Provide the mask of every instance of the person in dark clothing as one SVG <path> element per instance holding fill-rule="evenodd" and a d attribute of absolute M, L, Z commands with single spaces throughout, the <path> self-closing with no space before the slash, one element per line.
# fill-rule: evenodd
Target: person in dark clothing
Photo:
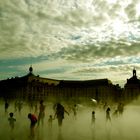
<path fill-rule="evenodd" d="M 5 112 L 6 114 L 9 106 L 9 104 L 6 100 L 5 105 Z"/>
<path fill-rule="evenodd" d="M 110 112 L 110 108 L 108 107 L 106 111 L 106 121 L 111 121 Z"/>
<path fill-rule="evenodd" d="M 123 103 L 119 103 L 118 107 L 117 108 L 119 115 L 122 115 L 124 110 L 124 104 Z"/>
<path fill-rule="evenodd" d="M 73 107 L 72 108 L 72 109 L 74 116 L 75 120 L 77 117 L 77 105 L 75 103 Z"/>
<path fill-rule="evenodd" d="M 95 124 L 95 111 L 92 111 L 92 118 L 91 123 L 92 125 Z"/>
<path fill-rule="evenodd" d="M 55 117 L 53 118 L 57 117 L 58 121 L 58 126 L 61 127 L 62 125 L 62 124 L 64 117 L 64 113 L 67 113 L 69 116 L 69 114 L 65 109 L 60 103 L 57 103 L 56 108 Z"/>

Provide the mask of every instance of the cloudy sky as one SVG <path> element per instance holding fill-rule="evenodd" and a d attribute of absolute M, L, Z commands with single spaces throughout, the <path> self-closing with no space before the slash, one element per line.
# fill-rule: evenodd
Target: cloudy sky
<path fill-rule="evenodd" d="M 138 78 L 140 75 L 140 0 L 66 0 L 0 0 L 0 79 L 5 79 L 9 77 L 20 76 L 25 75 L 28 71 L 29 66 L 32 65 L 34 69 L 34 73 L 43 77 L 55 79 L 85 80 L 93 79 L 108 78 L 115 84 L 125 85 L 126 79 L 132 77 L 132 69 L 136 67 Z"/>

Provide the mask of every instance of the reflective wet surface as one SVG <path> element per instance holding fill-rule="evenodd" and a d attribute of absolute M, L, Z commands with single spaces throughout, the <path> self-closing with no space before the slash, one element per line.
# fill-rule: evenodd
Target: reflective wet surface
<path fill-rule="evenodd" d="M 110 108 L 110 113 L 111 121 L 106 121 L 106 110 L 102 105 L 98 106 L 93 103 L 87 104 L 81 102 L 76 104 L 76 110 L 73 108 L 75 104 L 72 102 L 63 101 L 62 104 L 69 114 L 65 113 L 62 125 L 62 127 L 59 127 L 57 118 L 54 118 L 55 112 L 55 108 L 54 106 L 55 102 L 49 101 L 44 101 L 45 109 L 45 114 L 44 121 L 39 123 L 35 125 L 34 132 L 34 136 L 31 136 L 30 125 L 30 121 L 28 118 L 28 113 L 35 114 L 38 118 L 39 112 L 39 102 L 33 102 L 17 101 L 13 100 L 11 101 L 7 101 L 9 105 L 6 111 L 5 108 L 5 101 L 1 99 L 0 104 L 0 139 L 7 140 L 47 140 L 45 139 L 52 140 L 86 140 L 84 139 L 91 140 L 109 140 L 111 139 L 116 140 L 121 139 L 125 140 L 136 139 L 134 140 L 140 139 L 139 131 L 140 121 L 140 110 L 139 99 L 133 103 L 124 106 L 124 111 L 122 115 L 114 115 L 115 109 L 117 108 L 117 104 L 108 105 Z M 10 111 L 14 113 L 14 117 L 16 120 L 14 123 L 14 127 L 12 130 L 8 120 Z M 92 114 L 93 110 L 95 113 L 95 121 L 96 122 L 92 123 Z M 52 121 L 50 126 L 49 118 L 52 114 Z M 76 114 L 73 112 L 76 111 Z"/>

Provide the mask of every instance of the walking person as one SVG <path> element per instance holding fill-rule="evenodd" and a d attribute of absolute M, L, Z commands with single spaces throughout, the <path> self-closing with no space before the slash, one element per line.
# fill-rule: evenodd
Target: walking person
<path fill-rule="evenodd" d="M 77 119 L 77 111 L 78 109 L 76 104 L 74 104 L 74 106 L 72 108 L 74 116 L 74 119 Z"/>
<path fill-rule="evenodd" d="M 110 112 L 111 109 L 108 107 L 106 111 L 106 121 L 111 121 Z"/>
<path fill-rule="evenodd" d="M 43 104 L 43 100 L 41 100 L 40 103 L 39 109 L 38 122 L 38 126 L 40 124 L 40 120 L 43 126 L 44 123 L 45 111 L 45 105 Z"/>
<path fill-rule="evenodd" d="M 9 104 L 6 100 L 5 102 L 5 114 L 7 114 L 9 106 Z"/>
<path fill-rule="evenodd" d="M 64 117 L 64 113 L 67 113 L 69 116 L 69 114 L 65 109 L 60 103 L 57 103 L 56 108 L 55 117 L 53 118 L 57 117 L 58 122 L 58 126 L 61 127 L 62 125 L 62 124 Z"/>

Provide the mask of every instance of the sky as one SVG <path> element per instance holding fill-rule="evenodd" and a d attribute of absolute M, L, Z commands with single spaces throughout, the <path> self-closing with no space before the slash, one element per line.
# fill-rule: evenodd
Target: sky
<path fill-rule="evenodd" d="M 32 64 L 34 71 L 34 73 L 43 77 L 62 80 L 87 80 L 108 78 L 114 84 L 124 85 L 126 83 L 126 79 L 131 77 L 133 68 L 137 69 L 137 75 L 139 78 L 140 72 L 140 18 L 140 0 L 68 0 L 0 0 L 0 79 L 5 79 L 17 76 L 22 76 L 28 73 L 28 69 Z"/>

